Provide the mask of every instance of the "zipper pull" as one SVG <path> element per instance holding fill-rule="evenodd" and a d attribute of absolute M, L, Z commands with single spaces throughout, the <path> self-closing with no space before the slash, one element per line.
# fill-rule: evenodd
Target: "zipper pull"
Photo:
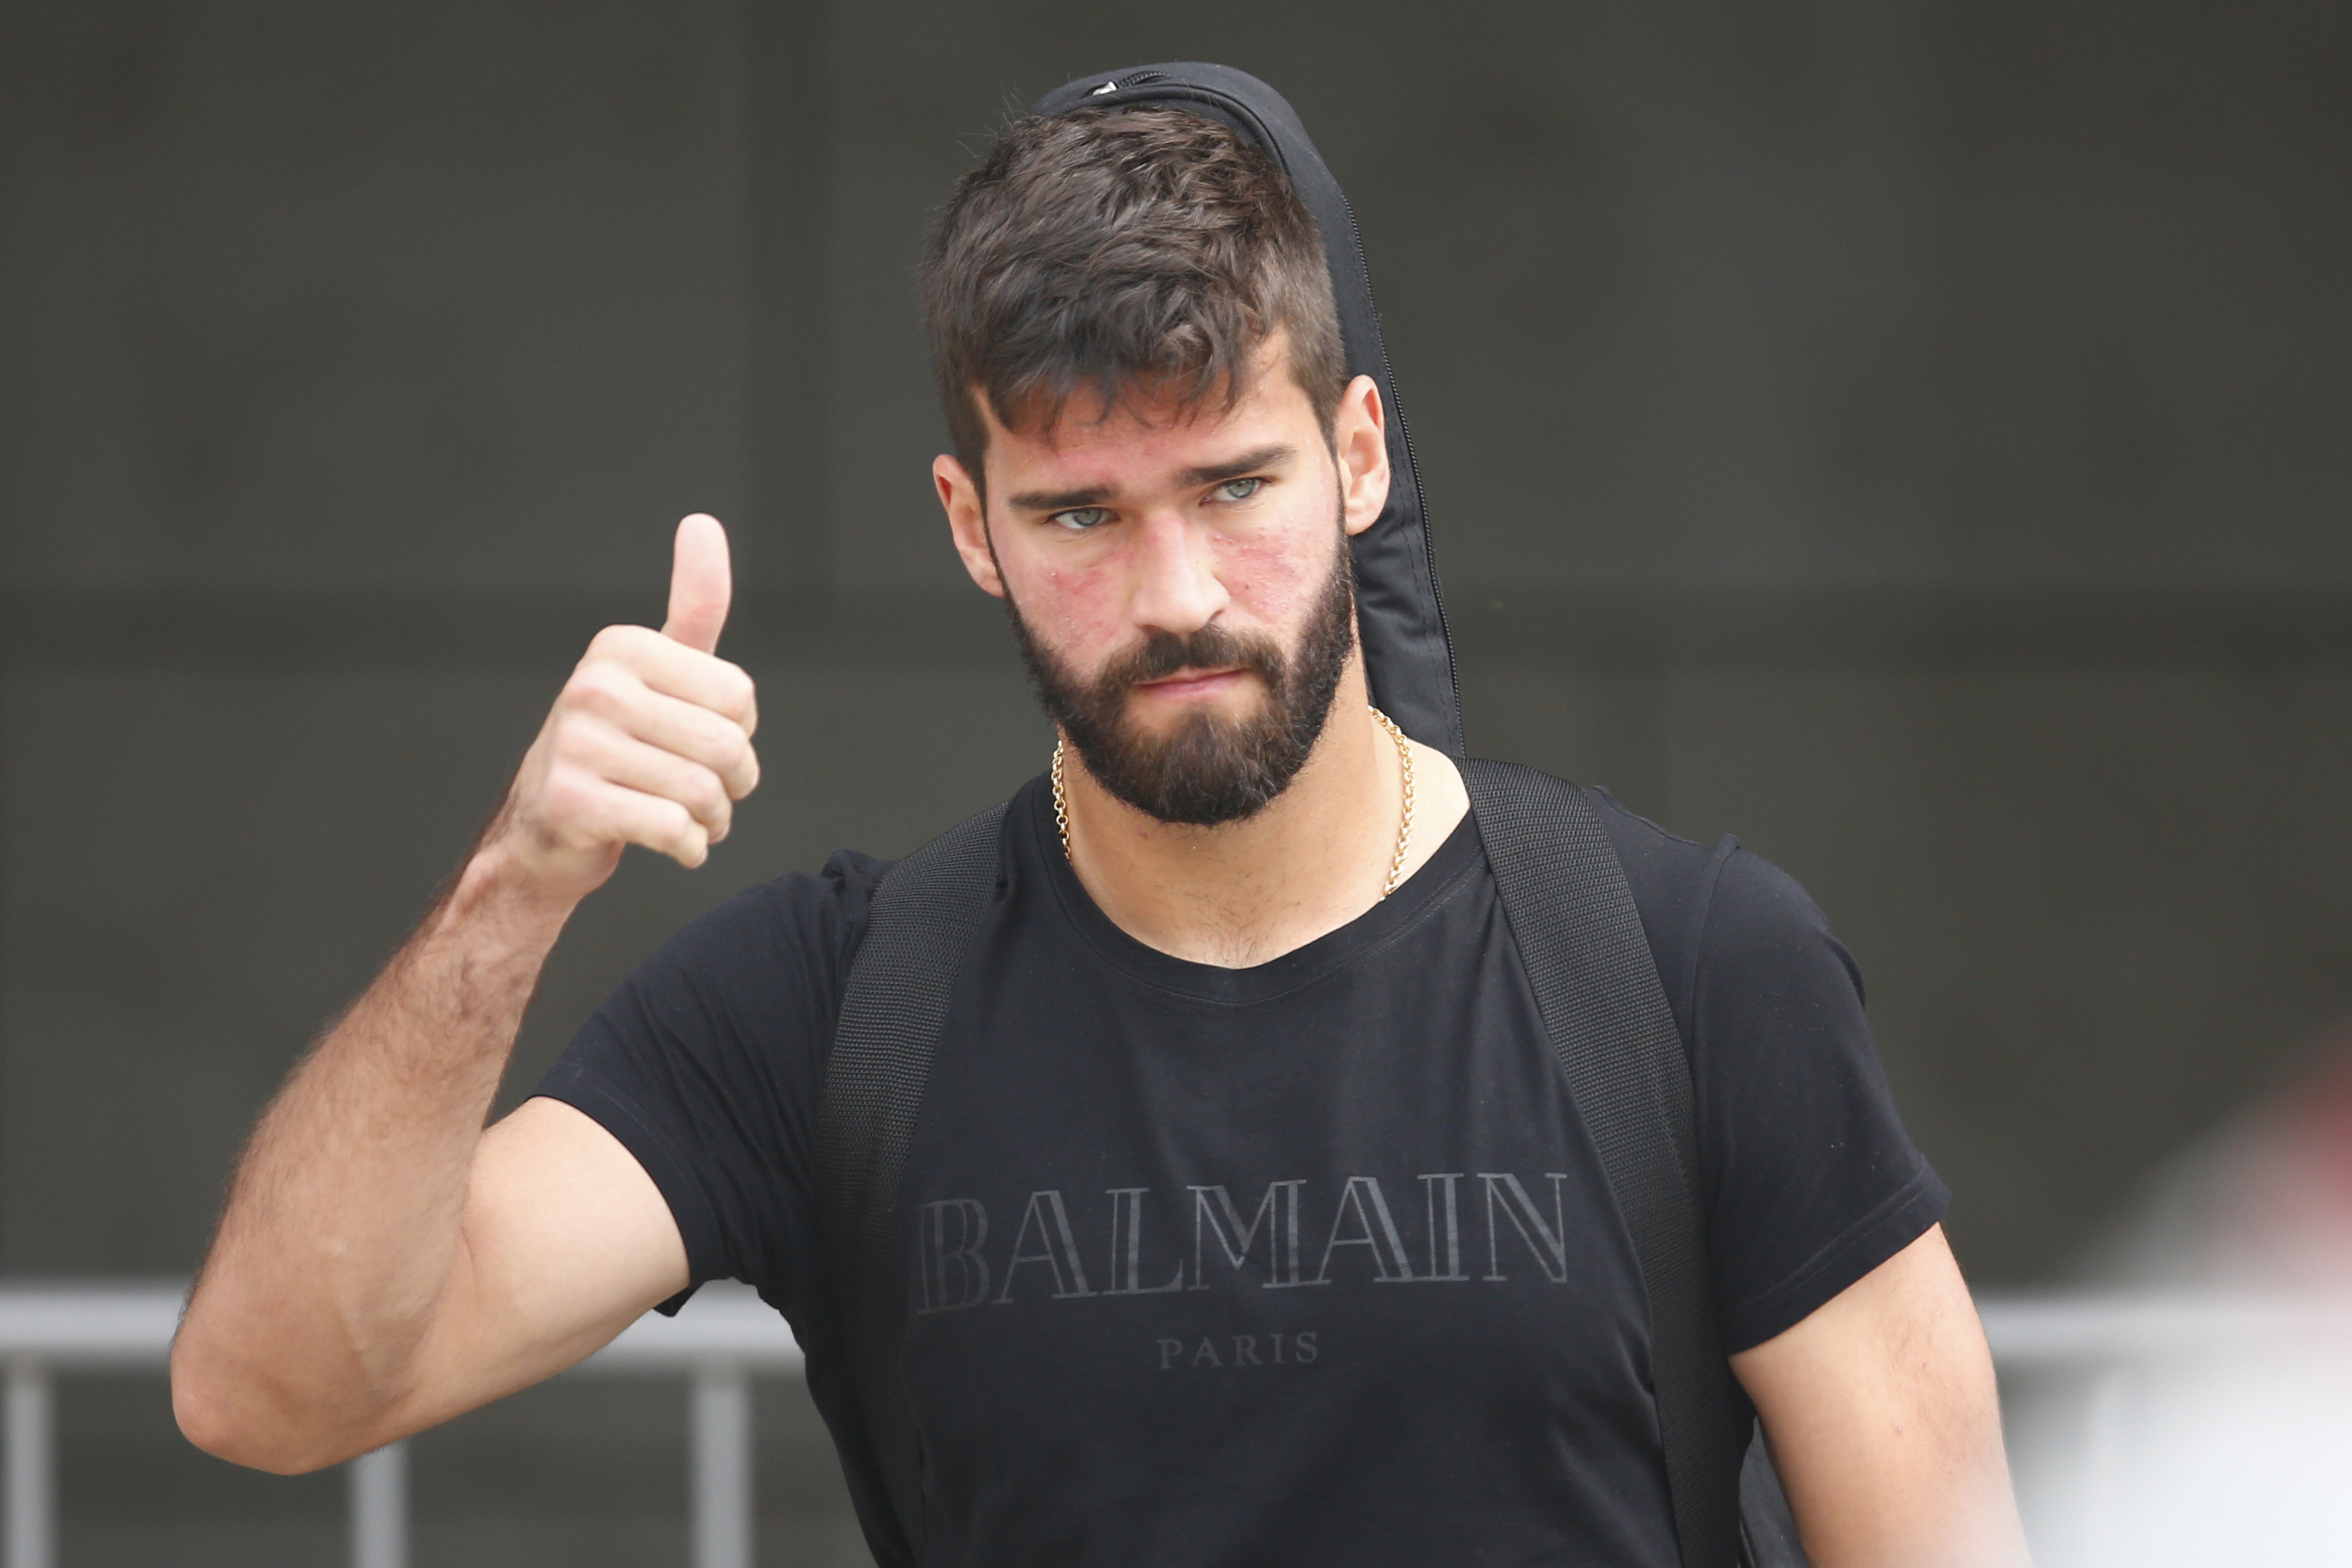
<path fill-rule="evenodd" d="M 1101 96 L 1119 90 L 1163 79 L 1168 73 L 1153 70 L 1138 71 L 1124 79 L 1113 78 L 1089 91 L 1087 97 Z"/>

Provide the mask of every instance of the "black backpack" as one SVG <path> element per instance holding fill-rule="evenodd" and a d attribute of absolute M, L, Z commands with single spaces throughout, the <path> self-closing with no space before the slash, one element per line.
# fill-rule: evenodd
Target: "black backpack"
<path fill-rule="evenodd" d="M 1584 790 L 1529 769 L 1465 759 L 1453 664 L 1413 459 L 1398 407 L 1351 210 L 1288 105 L 1264 82 L 1223 66 L 1168 63 L 1082 79 L 1041 100 L 1033 113 L 1164 103 L 1218 120 L 1276 155 L 1322 227 L 1349 373 L 1373 376 L 1387 409 L 1392 489 L 1381 519 L 1351 542 L 1360 629 L 1373 700 L 1410 734 L 1454 756 L 1546 1027 L 1606 1172 L 1641 1267 L 1651 1307 L 1655 1394 L 1683 1568 L 1801 1568 L 1804 1560 L 1752 1413 L 1722 1352 L 1708 1263 L 1688 1062 L 1621 865 Z M 879 888 L 843 997 L 818 1123 L 818 1193 L 832 1318 L 854 1398 L 834 1413 L 834 1430 L 869 1543 L 880 1563 L 913 1568 L 922 1561 L 921 1452 L 898 1368 L 907 1295 L 898 1246 L 900 1181 L 937 1040 L 971 937 L 999 883 L 1003 805 L 965 822 L 898 864 Z"/>

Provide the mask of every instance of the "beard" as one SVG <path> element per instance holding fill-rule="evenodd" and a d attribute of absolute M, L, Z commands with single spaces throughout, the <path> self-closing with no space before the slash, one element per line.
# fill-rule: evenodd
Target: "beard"
<path fill-rule="evenodd" d="M 1249 818 L 1279 795 L 1292 783 L 1324 729 L 1339 683 L 1357 638 L 1350 556 L 1344 532 L 1327 583 L 1316 599 L 1294 651 L 1287 655 L 1264 633 L 1235 633 L 1212 623 L 1187 636 L 1152 630 L 1140 646 L 1113 658 L 1091 680 L 1079 679 L 1037 641 L 1008 594 L 1005 601 L 1023 658 L 1043 707 L 1067 737 L 1090 774 L 1118 799 L 1160 822 L 1209 827 Z M 1255 673 L 1265 687 L 1265 700 L 1255 713 L 1234 721 L 1200 710 L 1183 719 L 1171 735 L 1156 738 L 1139 733 L 1126 711 L 1135 687 L 1186 669 L 1232 668 Z"/>

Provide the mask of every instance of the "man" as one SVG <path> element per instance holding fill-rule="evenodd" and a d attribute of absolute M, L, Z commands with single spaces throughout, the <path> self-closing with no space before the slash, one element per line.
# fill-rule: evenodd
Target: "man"
<path fill-rule="evenodd" d="M 1016 126 L 957 189 L 926 258 L 924 300 L 954 448 L 933 469 L 954 542 L 975 584 L 1001 599 L 1063 745 L 1004 815 L 996 888 L 967 950 L 898 1191 L 906 1394 L 919 1437 L 925 1563 L 1678 1563 L 1651 1376 L 1649 1307 L 1601 1163 L 1549 1050 L 1454 760 L 1370 706 L 1372 681 L 1422 728 L 1440 700 L 1364 653 L 1395 630 L 1395 531 L 1419 523 L 1381 374 L 1360 374 L 1370 311 L 1283 165 L 1250 135 L 1248 98 L 1142 93 L 1157 70 L 1115 78 Z M 564 920 L 634 842 L 698 866 L 757 779 L 752 684 L 713 653 L 729 602 L 724 534 L 701 516 L 680 524 L 667 624 L 599 634 L 451 891 L 269 1107 L 245 1156 L 173 1358 L 182 1426 L 210 1451 L 276 1470 L 313 1468 L 400 1437 L 552 1373 L 708 1278 L 751 1279 L 801 1333 L 814 1394 L 838 1433 L 859 1428 L 819 1237 L 814 1131 L 845 982 L 887 866 L 854 854 L 742 894 L 675 938 L 610 998 L 531 1101 L 481 1131 L 525 1001 Z M 1811 1554 L 1822 1566 L 2011 1563 L 2019 1557 L 1987 1352 L 1939 1228 L 1944 1190 L 1902 1133 L 1876 1068 L 1849 963 L 1800 890 L 1752 855 L 1677 840 L 1602 802 L 1693 1068 L 1716 1295 L 1733 1369 L 1759 1410 Z M 860 1443 L 844 1459 L 878 1555 L 913 1560 Z"/>

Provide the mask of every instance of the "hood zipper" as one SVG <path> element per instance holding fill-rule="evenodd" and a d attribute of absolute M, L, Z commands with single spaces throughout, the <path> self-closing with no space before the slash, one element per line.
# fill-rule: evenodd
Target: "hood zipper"
<path fill-rule="evenodd" d="M 1106 79 L 1101 85 L 1091 89 L 1085 97 L 1089 98 L 1100 97 L 1163 79 L 1167 77 L 1167 72 L 1146 69 L 1123 78 L 1115 77 Z"/>

